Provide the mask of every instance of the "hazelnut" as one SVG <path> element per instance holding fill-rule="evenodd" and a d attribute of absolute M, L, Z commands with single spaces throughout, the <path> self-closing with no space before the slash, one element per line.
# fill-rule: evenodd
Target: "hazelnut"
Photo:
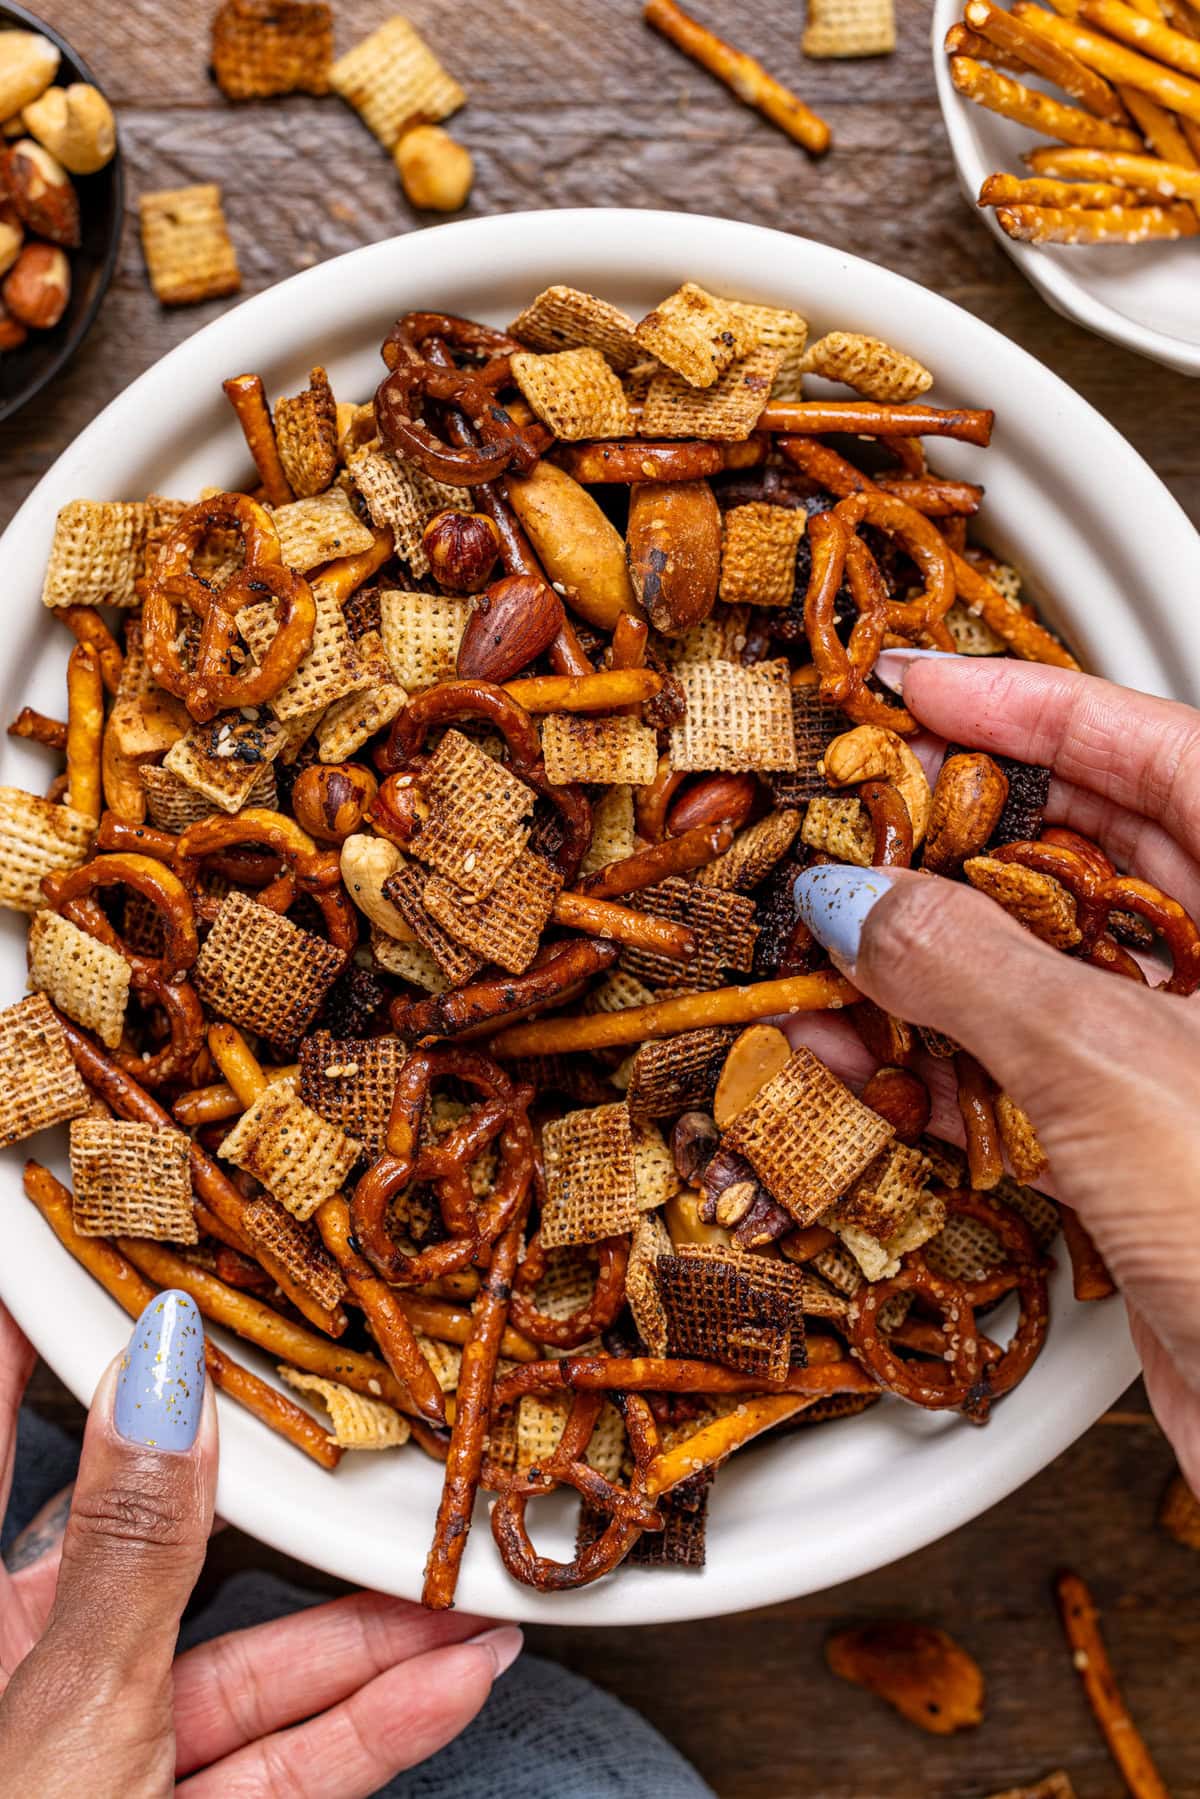
<path fill-rule="evenodd" d="M 292 795 L 293 812 L 300 826 L 317 840 L 339 843 L 359 831 L 368 809 L 375 799 L 379 786 L 373 774 L 359 763 L 309 765 L 296 779 Z"/>
<path fill-rule="evenodd" d="M 87 175 L 97 172 L 112 159 L 117 144 L 113 111 L 106 98 L 91 84 L 73 83 L 65 88 L 53 86 L 24 109 L 23 122 L 26 128 L 73 175 Z"/>
<path fill-rule="evenodd" d="M 473 182 L 473 161 L 469 151 L 439 126 L 423 125 L 406 132 L 397 143 L 393 155 L 407 198 L 415 208 L 446 212 L 456 211 L 465 204 Z"/>
<path fill-rule="evenodd" d="M 444 510 L 430 520 L 423 533 L 423 544 L 433 575 L 441 586 L 454 592 L 467 594 L 479 592 L 487 584 L 499 554 L 500 545 L 499 534 L 492 520 L 484 514 Z"/>
<path fill-rule="evenodd" d="M 897 1067 L 884 1067 L 877 1070 L 868 1080 L 861 1093 L 862 1102 L 891 1124 L 899 1141 L 914 1146 L 928 1126 L 931 1112 L 931 1099 L 928 1087 L 914 1072 Z"/>
<path fill-rule="evenodd" d="M 718 1145 L 720 1133 L 711 1117 L 701 1111 L 690 1111 L 680 1117 L 673 1128 L 670 1145 L 676 1170 L 681 1180 L 688 1186 L 696 1186 Z"/>
<path fill-rule="evenodd" d="M 10 147 L 4 156 L 3 175 L 6 191 L 19 216 L 32 233 L 64 248 L 77 248 L 80 242 L 80 212 L 78 198 L 68 173 L 50 152 L 31 138 L 22 138 Z"/>
<path fill-rule="evenodd" d="M 7 309 L 23 324 L 36 329 L 49 329 L 58 324 L 63 315 L 70 296 L 70 269 L 64 250 L 52 245 L 38 242 L 25 245 L 3 283 L 0 294 Z"/>
<path fill-rule="evenodd" d="M 13 30 L 0 33 L 0 119 L 9 119 L 39 97 L 53 80 L 61 61 L 59 49 L 48 39 L 39 33 Z"/>

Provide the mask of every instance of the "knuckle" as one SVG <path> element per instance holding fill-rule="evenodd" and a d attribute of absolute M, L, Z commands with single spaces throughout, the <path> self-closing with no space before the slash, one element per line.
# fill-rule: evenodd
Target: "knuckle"
<path fill-rule="evenodd" d="M 147 1475 L 121 1486 L 77 1494 L 71 1516 L 72 1529 L 90 1542 L 128 1546 L 142 1546 L 165 1551 L 174 1551 L 190 1547 L 195 1533 L 191 1523 L 160 1485 Z"/>

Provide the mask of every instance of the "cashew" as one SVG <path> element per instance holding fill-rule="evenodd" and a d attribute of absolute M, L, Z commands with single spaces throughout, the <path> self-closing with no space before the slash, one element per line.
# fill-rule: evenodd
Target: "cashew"
<path fill-rule="evenodd" d="M 0 118 L 7 120 L 39 97 L 53 80 L 60 64 L 60 52 L 52 42 L 39 33 L 12 30 L 0 33 Z"/>
<path fill-rule="evenodd" d="M 392 153 L 407 197 L 416 208 L 448 212 L 457 211 L 465 204 L 471 189 L 474 173 L 473 159 L 466 147 L 457 143 L 441 126 L 420 125 L 404 133 Z"/>
<path fill-rule="evenodd" d="M 856 785 L 871 779 L 885 780 L 896 787 L 905 801 L 912 823 L 914 848 L 922 842 L 928 827 L 932 797 L 928 781 L 917 757 L 899 736 L 882 726 L 862 725 L 834 739 L 826 749 L 822 764 L 825 777 L 835 786 Z"/>
<path fill-rule="evenodd" d="M 87 175 L 97 172 L 113 158 L 116 146 L 115 122 L 111 107 L 103 95 L 91 84 L 73 83 L 65 88 L 53 86 L 23 109 L 23 121 L 27 130 L 73 175 Z"/>
<path fill-rule="evenodd" d="M 181 703 L 163 691 L 117 699 L 104 726 L 101 755 L 102 782 L 106 806 L 124 822 L 142 824 L 146 815 L 146 796 L 139 772 L 143 766 L 158 762 L 186 732 L 191 722 Z"/>
<path fill-rule="evenodd" d="M 384 895 L 382 890 L 385 882 L 403 866 L 405 858 L 397 847 L 382 837 L 360 833 L 348 837 L 342 845 L 340 859 L 342 880 L 352 900 L 370 921 L 387 936 L 403 942 L 415 941 L 415 935 L 399 911 Z"/>

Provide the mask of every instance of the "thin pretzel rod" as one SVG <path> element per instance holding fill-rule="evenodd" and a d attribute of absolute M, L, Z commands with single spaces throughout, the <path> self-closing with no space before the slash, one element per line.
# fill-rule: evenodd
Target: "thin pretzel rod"
<path fill-rule="evenodd" d="M 420 1002 L 394 1001 L 389 1015 L 396 1033 L 411 1041 L 452 1036 L 543 1005 L 559 1001 L 590 976 L 612 966 L 620 952 L 615 944 L 589 940 L 575 940 L 556 946 L 544 962 L 537 963 L 521 977 L 496 976 Z"/>
<path fill-rule="evenodd" d="M 1012 12 L 1033 30 L 1070 50 L 1081 60 L 1119 86 L 1124 84 L 1148 93 L 1164 107 L 1200 122 L 1200 83 L 1165 67 L 1100 33 L 1044 10 L 1028 0 L 1016 0 Z"/>
<path fill-rule="evenodd" d="M 663 955 L 678 961 L 687 961 L 697 953 L 696 938 L 688 927 L 653 915 L 617 905 L 603 899 L 575 892 L 562 892 L 554 903 L 552 917 L 559 925 L 628 946 Z"/>
<path fill-rule="evenodd" d="M 87 605 L 70 605 L 54 609 L 54 616 L 70 630 L 79 643 L 88 645 L 99 657 L 104 684 L 108 692 L 115 695 L 120 683 L 124 662 L 124 655 L 116 639 L 95 607 Z"/>
<path fill-rule="evenodd" d="M 442 1299 L 421 1294 L 399 1291 L 396 1297 L 413 1327 L 435 1341 L 461 1346 L 469 1339 L 473 1326 L 473 1319 L 469 1310 Z M 509 1324 L 502 1334 L 499 1353 L 503 1358 L 525 1364 L 538 1360 L 541 1353 L 536 1343 Z"/>
<path fill-rule="evenodd" d="M 1133 1799 L 1170 1799 L 1169 1792 L 1154 1764 L 1147 1747 L 1128 1712 L 1119 1689 L 1098 1622 L 1098 1613 L 1090 1590 L 1078 1575 L 1065 1570 L 1056 1577 L 1055 1593 L 1073 1664 L 1080 1676 L 1096 1721 Z"/>
<path fill-rule="evenodd" d="M 457 1408 L 447 1456 L 445 1478 L 425 1574 L 422 1603 L 432 1611 L 451 1608 L 470 1525 L 491 1414 L 492 1389 L 530 1199 L 531 1181 L 527 1171 L 524 1191 L 511 1222 L 494 1244 L 487 1272 L 473 1308 L 473 1331 L 463 1349 L 457 1396 Z"/>
<path fill-rule="evenodd" d="M 67 673 L 68 716 L 66 734 L 67 802 L 73 809 L 86 814 L 98 822 L 103 808 L 101 749 L 104 721 L 103 687 L 99 659 L 89 646 L 77 644 L 70 654 Z"/>
<path fill-rule="evenodd" d="M 1141 243 L 1150 240 L 1176 240 L 1193 237 L 1200 231 L 1200 223 L 1193 208 L 1184 202 L 1174 206 L 1137 208 L 1124 205 L 1108 210 L 1073 209 L 1053 210 L 1030 206 L 1001 207 L 996 210 L 996 221 L 1010 238 L 1022 242 L 1077 244 Z"/>
<path fill-rule="evenodd" d="M 643 1476 L 642 1485 L 648 1497 L 657 1498 L 697 1474 L 724 1461 L 729 1455 L 766 1431 L 813 1406 L 817 1401 L 812 1397 L 790 1395 L 764 1395 L 749 1399 L 735 1410 L 703 1426 L 694 1434 L 654 1457 Z"/>
<path fill-rule="evenodd" d="M 641 702 L 656 695 L 663 685 L 663 676 L 651 669 L 605 670 L 577 676 L 533 676 L 504 683 L 504 692 L 530 713 L 611 711 L 624 705 Z"/>
<path fill-rule="evenodd" d="M 767 446 L 765 437 L 756 434 L 747 440 L 727 443 L 685 440 L 613 440 L 557 446 L 553 460 L 581 484 L 629 484 L 642 481 L 669 482 L 702 479 L 727 470 L 740 470 L 760 465 L 766 459 Z"/>
<path fill-rule="evenodd" d="M 1184 33 L 1117 0 L 1080 0 L 1078 15 L 1108 34 L 1187 75 L 1200 78 L 1200 43 Z"/>
<path fill-rule="evenodd" d="M 881 476 L 877 484 L 883 490 L 902 500 L 915 510 L 929 517 L 969 516 L 978 512 L 983 498 L 983 489 L 975 483 L 960 482 L 929 476 L 914 478 L 899 476 Z"/>
<path fill-rule="evenodd" d="M 225 379 L 223 390 L 236 415 L 262 484 L 267 502 L 273 507 L 291 502 L 295 497 L 280 460 L 270 411 L 261 377 L 247 374 Z"/>
<path fill-rule="evenodd" d="M 49 748 L 60 751 L 66 750 L 67 741 L 67 726 L 65 722 L 41 713 L 25 705 L 7 728 L 7 736 L 35 741 Z"/>
<path fill-rule="evenodd" d="M 820 400 L 769 404 L 760 417 L 758 428 L 766 432 L 789 435 L 841 434 L 890 437 L 941 436 L 987 447 L 990 441 L 995 412 L 975 409 L 944 409 L 922 404 L 885 404 L 869 401 Z"/>
<path fill-rule="evenodd" d="M 238 1116 L 246 1109 L 238 1096 L 227 1082 L 218 1082 L 206 1087 L 193 1089 L 182 1094 L 173 1102 L 171 1110 L 180 1124 L 189 1129 L 208 1124 L 222 1122 Z M 264 1069 L 268 1083 L 272 1084 L 293 1079 L 299 1074 L 299 1063 Z"/>
<path fill-rule="evenodd" d="M 24 1189 L 68 1252 L 106 1289 L 128 1315 L 136 1319 L 160 1289 L 149 1282 L 107 1238 L 82 1236 L 74 1227 L 70 1191 L 45 1167 L 32 1160 L 25 1163 Z M 221 1351 L 205 1334 L 205 1366 L 215 1385 L 325 1468 L 335 1468 L 342 1454 L 309 1413 Z"/>
<path fill-rule="evenodd" d="M 391 527 L 373 529 L 373 544 L 367 549 L 329 562 L 314 570 L 307 577 L 316 597 L 329 599 L 341 606 L 388 561 L 395 549 Z"/>
<path fill-rule="evenodd" d="M 1116 125 L 1085 110 L 1064 104 L 1051 96 L 1027 87 L 1022 81 L 964 56 L 950 57 L 951 78 L 957 92 L 986 109 L 1045 135 L 1067 143 L 1136 151 L 1142 145 L 1139 134 L 1126 125 Z"/>
<path fill-rule="evenodd" d="M 830 127 L 797 96 L 772 77 L 755 58 L 737 50 L 702 25 L 671 0 L 646 0 L 643 18 L 685 54 L 725 84 L 742 103 L 760 112 L 813 155 L 827 150 L 831 141 Z"/>
<path fill-rule="evenodd" d="M 761 1393 L 768 1391 L 822 1397 L 844 1392 L 876 1392 L 879 1388 L 858 1362 L 847 1359 L 836 1345 L 833 1352 L 837 1358 L 790 1370 L 785 1380 L 778 1383 L 695 1358 L 625 1357 L 579 1354 L 511 1370 L 497 1384 L 495 1404 L 501 1406 L 547 1382 L 560 1384 L 564 1390 L 705 1393 Z"/>
<path fill-rule="evenodd" d="M 1187 168 L 1197 168 L 1198 162 L 1186 131 L 1200 135 L 1200 125 L 1190 120 L 1177 121 L 1176 116 L 1148 95 L 1124 85 L 1120 91 L 1129 111 L 1151 150 L 1165 161 Z"/>
<path fill-rule="evenodd" d="M 957 1051 L 953 1058 L 957 1082 L 958 1104 L 964 1127 L 971 1188 L 980 1191 L 988 1191 L 997 1185 L 1003 1174 L 1002 1142 L 994 1106 L 994 1083 L 976 1059 L 965 1051 Z"/>
<path fill-rule="evenodd" d="M 192 1184 L 197 1195 L 228 1233 L 233 1245 L 260 1263 L 291 1301 L 314 1326 L 334 1338 L 342 1336 L 348 1322 L 343 1309 L 324 1306 L 296 1282 L 280 1261 L 248 1236 L 242 1221 L 246 1202 L 216 1162 L 194 1141 L 190 1148 Z M 99 1094 L 119 1117 L 174 1129 L 174 1121 L 152 1096 L 103 1052 L 69 1019 L 57 1012 L 73 1058 L 86 1083 Z"/>
<path fill-rule="evenodd" d="M 609 666 L 614 669 L 639 668 L 645 666 L 649 627 L 646 620 L 629 612 L 621 612 L 614 627 L 610 645 Z M 638 717 L 640 708 L 635 703 L 620 709 L 623 714 Z"/>
<path fill-rule="evenodd" d="M 489 1053 L 502 1057 L 572 1052 L 639 1042 L 711 1025 L 748 1023 L 774 1015 L 839 1009 L 859 998 L 857 990 L 843 976 L 827 971 L 717 989 L 608 1014 L 540 1019 L 506 1028 L 489 1042 Z"/>
<path fill-rule="evenodd" d="M 964 54 L 1022 76 L 1033 71 L 1024 58 L 1001 49 L 996 44 L 959 21 L 950 26 L 943 41 L 943 47 L 947 55 Z"/>
<path fill-rule="evenodd" d="M 165 1245 L 142 1239 L 117 1239 L 117 1246 L 126 1259 L 160 1287 L 177 1287 L 190 1294 L 204 1317 L 226 1328 L 276 1360 L 340 1383 L 368 1397 L 379 1398 L 408 1414 L 416 1410 L 410 1394 L 386 1363 L 374 1355 L 343 1347 L 293 1321 L 247 1291 L 232 1286 L 213 1273 L 184 1259 Z"/>
<path fill-rule="evenodd" d="M 611 863 L 578 881 L 574 892 L 596 899 L 610 899 L 653 886 L 665 878 L 686 873 L 712 862 L 729 848 L 734 836 L 734 827 L 726 822 L 698 826 Z"/>
<path fill-rule="evenodd" d="M 1063 46 L 1039 36 L 1020 20 L 988 0 L 968 0 L 963 13 L 966 25 L 982 35 L 990 49 L 995 47 L 1016 56 L 1037 73 L 1047 78 L 1098 117 L 1119 125 L 1128 123 L 1127 112 L 1110 84 Z"/>
<path fill-rule="evenodd" d="M 211 1024 L 206 1035 L 210 1053 L 232 1089 L 242 1109 L 249 1109 L 267 1090 L 270 1083 L 266 1073 L 250 1049 L 243 1034 L 233 1026 L 223 1021 Z"/>
<path fill-rule="evenodd" d="M 1200 202 L 1200 171 L 1147 156 L 1119 155 L 1075 149 L 1049 147 L 1030 152 L 1027 161 L 1035 173 L 1060 177 L 1089 177 L 1113 183 L 1121 188 L 1163 200 L 1183 199 Z"/>
<path fill-rule="evenodd" d="M 1127 191 L 1115 184 L 1102 182 L 1072 182 L 1033 178 L 1026 179 L 1006 173 L 996 173 L 987 177 L 981 186 L 978 203 L 982 207 L 1003 205 L 1031 205 L 1055 208 L 1067 207 L 1100 208 L 1127 203 Z"/>
<path fill-rule="evenodd" d="M 1059 1203 L 1058 1210 L 1062 1234 L 1072 1266 L 1074 1298 L 1080 1302 L 1089 1303 L 1110 1297 L 1116 1293 L 1117 1287 L 1093 1239 L 1073 1208 Z"/>

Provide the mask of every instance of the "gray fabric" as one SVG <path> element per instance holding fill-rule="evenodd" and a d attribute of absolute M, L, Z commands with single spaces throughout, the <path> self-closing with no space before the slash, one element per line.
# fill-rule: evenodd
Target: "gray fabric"
<path fill-rule="evenodd" d="M 496 1683 L 487 1705 L 462 1735 L 433 1758 L 389 1782 L 376 1799 L 715 1799 L 710 1789 L 683 1758 L 640 1715 L 589 1682 L 551 1662 L 526 1654 Z M 2 1536 L 5 1548 L 44 1503 L 75 1477 L 79 1446 L 74 1439 L 25 1408 L 20 1417 L 12 1497 Z M 229 1577 L 208 1603 L 186 1619 L 179 1640 L 183 1649 L 223 1633 L 276 1619 L 320 1602 L 320 1597 L 270 1574 L 248 1571 Z"/>

